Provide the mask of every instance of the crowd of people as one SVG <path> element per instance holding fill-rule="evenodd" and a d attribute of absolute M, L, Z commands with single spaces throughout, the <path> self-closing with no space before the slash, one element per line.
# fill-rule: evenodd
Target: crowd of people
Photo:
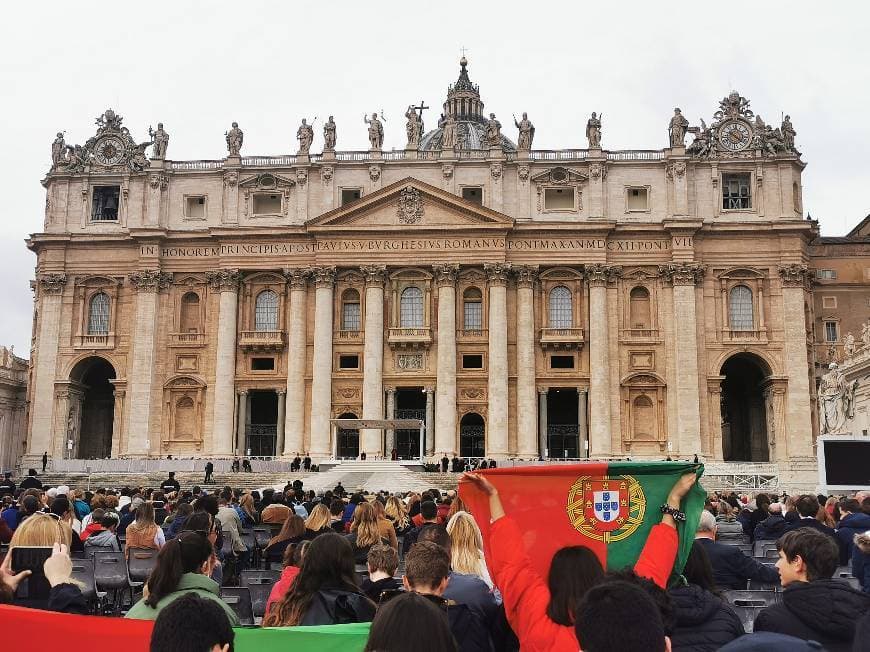
<path fill-rule="evenodd" d="M 156 562 L 143 586 L 120 607 L 126 618 L 154 620 L 151 650 L 231 650 L 239 615 L 221 596 L 221 586 L 235 585 L 244 569 L 267 564 L 280 567 L 280 578 L 272 585 L 261 627 L 371 623 L 367 651 L 542 651 L 596 652 L 815 649 L 839 651 L 870 650 L 870 491 L 849 497 L 710 494 L 695 528 L 695 538 L 684 569 L 675 582 L 672 576 L 679 540 L 675 516 L 664 509 L 660 523 L 653 527 L 633 568 L 616 571 L 603 568 L 597 556 L 581 545 L 562 548 L 553 557 L 547 577 L 536 572 L 523 546 L 523 533 L 502 504 L 497 489 L 482 475 L 467 472 L 462 478 L 488 496 L 491 521 L 487 541 L 456 492 L 349 494 L 341 485 L 320 494 L 306 490 L 300 479 L 279 490 L 245 491 L 228 487 L 212 492 L 182 487 L 172 473 L 158 488 L 130 487 L 84 491 L 66 486 L 44 488 L 34 474 L 17 485 L 8 473 L 0 485 L 0 540 L 8 549 L 0 566 L 0 602 L 81 615 L 94 612 L 72 575 L 72 557 L 102 552 L 157 551 Z M 744 589 L 752 582 L 777 589 L 780 599 L 756 613 L 751 635 L 723 592 Z M 13 567 L 14 549 L 35 546 L 51 549 L 41 569 L 22 570 Z M 688 473 L 673 486 L 666 503 L 676 512 L 696 478 Z M 769 562 L 745 552 L 746 544 L 769 542 L 776 552 Z M 254 547 L 244 533 L 262 525 L 273 529 L 268 541 Z M 847 566 L 861 588 L 854 588 L 834 574 Z M 46 591 L 35 590 L 37 575 Z"/>

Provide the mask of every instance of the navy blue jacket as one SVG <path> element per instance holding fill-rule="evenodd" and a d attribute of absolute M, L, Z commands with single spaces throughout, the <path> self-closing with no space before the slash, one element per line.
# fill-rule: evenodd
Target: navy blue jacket
<path fill-rule="evenodd" d="M 834 530 L 826 526 L 814 518 L 806 518 L 800 517 L 799 519 L 789 522 L 785 530 L 787 532 L 802 528 L 808 528 L 815 529 L 829 536 L 839 543 Z"/>
<path fill-rule="evenodd" d="M 836 536 L 840 546 L 840 565 L 848 565 L 849 561 L 852 557 L 852 552 L 854 545 L 854 535 L 870 531 L 870 515 L 859 512 L 846 515 L 842 518 L 836 531 Z"/>
<path fill-rule="evenodd" d="M 772 514 L 759 523 L 756 527 L 753 534 L 753 541 L 764 540 L 776 540 L 784 533 L 788 523 L 781 514 Z"/>
<path fill-rule="evenodd" d="M 721 590 L 732 589 L 745 589 L 747 580 L 755 580 L 766 583 L 779 584 L 779 574 L 775 567 L 763 565 L 745 554 L 737 547 L 718 543 L 706 538 L 697 539 L 704 548 L 710 560 L 716 584 Z"/>

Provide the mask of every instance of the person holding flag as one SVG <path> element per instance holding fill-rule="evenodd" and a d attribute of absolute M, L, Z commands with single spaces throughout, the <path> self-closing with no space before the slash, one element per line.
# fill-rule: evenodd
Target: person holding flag
<path fill-rule="evenodd" d="M 673 571 L 679 574 L 691 548 L 696 523 L 706 496 L 696 482 L 704 467 L 682 463 L 644 463 L 616 462 L 543 467 L 520 467 L 492 470 L 485 474 L 465 473 L 460 482 L 460 496 L 470 509 L 483 534 L 486 560 L 494 582 L 502 594 L 507 618 L 519 640 L 522 651 L 577 652 L 579 645 L 574 627 L 574 612 L 587 591 L 604 580 L 604 569 L 617 569 L 632 564 L 635 572 L 665 589 Z M 659 510 L 647 509 L 647 502 L 664 499 Z"/>

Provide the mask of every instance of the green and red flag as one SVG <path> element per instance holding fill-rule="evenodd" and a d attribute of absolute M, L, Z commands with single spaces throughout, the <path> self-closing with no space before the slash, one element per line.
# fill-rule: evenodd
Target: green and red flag
<path fill-rule="evenodd" d="M 703 465 L 680 462 L 641 462 L 607 461 L 562 465 L 537 465 L 498 468 L 479 472 L 497 488 L 506 514 L 516 522 L 522 534 L 523 545 L 533 564 L 542 577 L 547 577 L 552 556 L 562 547 L 582 545 L 594 551 L 605 568 L 611 570 L 634 566 L 652 527 L 662 520 L 661 507 L 666 501 L 671 488 L 683 474 L 693 470 L 699 478 L 703 472 Z M 686 523 L 678 523 L 679 546 L 674 573 L 681 572 L 692 545 L 696 528 L 707 495 L 697 481 L 682 501 L 681 509 L 687 516 Z M 489 535 L 490 517 L 488 497 L 469 483 L 460 482 L 459 493 L 480 527 L 486 541 Z"/>

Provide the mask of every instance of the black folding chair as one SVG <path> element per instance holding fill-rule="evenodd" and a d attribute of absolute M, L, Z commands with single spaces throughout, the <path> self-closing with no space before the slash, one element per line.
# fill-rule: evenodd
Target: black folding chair
<path fill-rule="evenodd" d="M 154 549 L 131 548 L 127 550 L 128 560 L 128 569 L 131 580 L 139 582 L 146 582 L 157 563 L 158 550 Z"/>
<path fill-rule="evenodd" d="M 849 576 L 846 577 L 840 576 L 836 575 L 832 579 L 841 582 L 850 586 L 858 591 L 862 591 L 862 586 L 860 580 L 857 578 Z"/>
<path fill-rule="evenodd" d="M 98 591 L 112 592 L 113 596 L 113 611 L 115 615 L 120 615 L 124 594 L 129 592 L 130 604 L 133 602 L 134 589 L 141 588 L 143 582 L 132 582 L 129 576 L 126 560 L 122 552 L 108 552 L 96 551 L 93 556 L 95 585 Z"/>
<path fill-rule="evenodd" d="M 78 558 L 72 560 L 72 567 L 71 578 L 77 581 L 81 586 L 82 595 L 87 601 L 92 612 L 97 614 L 102 599 L 107 594 L 97 591 L 95 576 L 95 567 L 93 559 L 84 559 Z"/>
<path fill-rule="evenodd" d="M 754 542 L 753 556 L 757 558 L 766 558 L 768 550 L 776 551 L 776 542 L 768 540 L 759 540 Z"/>
<path fill-rule="evenodd" d="M 250 591 L 247 587 L 222 587 L 220 590 L 220 596 L 223 601 L 232 608 L 239 618 L 240 625 L 254 625 L 255 623 Z"/>
<path fill-rule="evenodd" d="M 240 574 L 240 587 L 245 587 L 249 588 L 254 618 L 261 618 L 265 615 L 266 605 L 273 586 L 280 579 L 281 572 L 276 570 L 243 570 Z"/>
<path fill-rule="evenodd" d="M 764 608 L 775 604 L 781 600 L 781 593 L 770 591 L 728 590 L 723 592 L 723 596 L 733 608 L 741 620 L 745 631 L 751 633 L 754 627 L 754 621 L 760 611 Z"/>

